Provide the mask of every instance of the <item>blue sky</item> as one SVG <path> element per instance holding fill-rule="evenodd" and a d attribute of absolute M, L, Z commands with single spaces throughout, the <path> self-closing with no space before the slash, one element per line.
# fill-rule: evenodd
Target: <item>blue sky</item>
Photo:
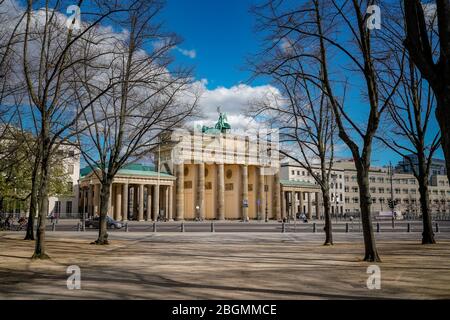
<path fill-rule="evenodd" d="M 205 0 L 168 0 L 163 15 L 167 29 L 176 32 L 185 40 L 180 47 L 184 50 L 195 51 L 195 58 L 186 56 L 177 51 L 177 58 L 181 61 L 195 66 L 197 79 L 207 79 L 207 90 L 213 90 L 219 87 L 230 88 L 246 82 L 250 78 L 250 73 L 244 69 L 246 58 L 259 51 L 261 35 L 255 33 L 255 18 L 248 10 L 259 0 L 229 0 L 225 1 Z M 384 165 L 390 162 L 396 163 L 400 158 L 396 153 L 376 142 L 372 159 L 374 165 Z M 366 103 L 359 96 L 359 89 L 354 87 L 355 91 L 351 95 L 351 109 L 354 116 L 362 121 L 366 118 L 367 113 L 361 110 L 367 110 Z M 253 87 L 268 84 L 266 79 L 258 79 L 249 85 Z M 339 155 L 343 157 L 351 157 L 350 153 L 345 146 L 341 146 Z M 435 155 L 442 158 L 442 153 L 440 149 Z M 437 127 L 433 117 L 433 126 Z M 355 83 L 357 87 L 363 83 Z"/>
<path fill-rule="evenodd" d="M 255 36 L 254 29 L 254 17 L 248 12 L 254 0 L 229 0 L 225 1 L 207 0 L 167 0 L 167 4 L 163 14 L 167 29 L 175 32 L 185 39 L 181 47 L 186 50 L 196 50 L 196 58 L 192 59 L 179 54 L 181 60 L 188 63 L 194 63 L 196 67 L 196 75 L 198 79 L 208 79 L 208 89 L 213 89 L 220 86 L 231 87 L 247 80 L 250 74 L 242 70 L 245 65 L 245 58 L 258 50 L 258 40 Z"/>
<path fill-rule="evenodd" d="M 166 5 L 160 17 L 164 21 L 165 29 L 178 34 L 184 41 L 174 53 L 177 59 L 177 63 L 192 65 L 195 69 L 195 76 L 198 81 L 202 80 L 206 90 L 201 102 L 201 106 L 203 113 L 210 123 L 217 118 L 216 108 L 220 106 L 222 110 L 228 113 L 230 122 L 235 126 L 245 126 L 245 109 L 248 101 L 265 95 L 271 88 L 267 79 L 257 79 L 251 83 L 247 82 L 251 76 L 250 72 L 245 70 L 247 58 L 260 51 L 261 35 L 255 32 L 255 18 L 249 11 L 251 7 L 263 0 L 166 0 Z M 345 74 L 354 82 L 349 97 L 351 115 L 363 123 L 367 117 L 367 103 L 360 98 L 359 91 L 362 82 L 349 75 Z M 374 149 L 372 161 L 374 165 L 386 165 L 390 160 L 394 163 L 399 160 L 399 156 L 389 149 L 377 143 Z M 341 143 L 338 156 L 343 157 L 352 157 L 346 146 Z M 433 116 L 433 127 L 437 129 L 437 125 Z M 443 158 L 441 149 L 436 156 Z"/>

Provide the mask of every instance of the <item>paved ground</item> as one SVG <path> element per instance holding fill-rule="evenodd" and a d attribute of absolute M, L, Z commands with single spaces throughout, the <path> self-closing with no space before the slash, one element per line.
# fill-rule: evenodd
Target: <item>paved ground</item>
<path fill-rule="evenodd" d="M 214 222 L 214 228 L 215 232 L 259 232 L 282 233 L 282 224 L 274 221 L 264 222 L 252 221 L 247 223 L 236 221 L 226 221 L 224 222 Z M 406 232 L 408 223 L 410 223 L 410 232 L 422 232 L 422 222 L 417 220 L 415 221 L 396 221 L 393 230 L 391 221 L 385 220 L 373 223 L 375 231 L 379 222 L 380 226 L 380 232 Z M 314 223 L 316 232 L 322 232 L 324 223 L 321 219 L 320 221 L 310 221 L 307 223 L 290 221 L 290 223 L 286 223 L 285 228 L 285 232 L 306 233 L 312 233 L 314 229 Z M 337 222 L 333 220 L 333 231 L 338 233 L 346 231 L 346 224 L 348 224 L 348 232 L 361 232 L 361 225 L 358 220 L 352 222 L 348 221 L 339 221 Z M 211 222 L 184 222 L 184 228 L 185 232 L 211 232 Z M 153 222 L 145 222 L 129 221 L 128 226 L 128 232 L 153 232 Z M 158 222 L 156 228 L 158 232 L 181 232 L 181 222 Z M 77 231 L 79 220 L 72 219 L 70 220 L 61 220 L 55 225 L 56 231 Z M 438 221 L 440 232 L 450 232 L 450 221 Z M 111 230 L 111 232 L 124 232 L 125 228 L 118 230 Z M 52 231 L 52 226 L 48 225 L 47 230 Z M 436 222 L 433 222 L 433 227 L 436 228 Z"/>
<path fill-rule="evenodd" d="M 379 264 L 381 271 L 381 290 L 368 290 L 366 286 L 368 263 L 361 262 L 363 251 L 361 234 L 335 234 L 336 245 L 332 247 L 321 246 L 323 235 L 318 234 L 218 233 L 115 233 L 111 235 L 112 245 L 100 247 L 88 244 L 97 235 L 93 232 L 78 233 L 70 232 L 58 232 L 48 233 L 48 252 L 52 259 L 48 261 L 30 261 L 34 243 L 22 241 L 20 233 L 4 232 L 0 234 L 0 299 L 74 299 L 281 299 L 402 298 L 450 298 L 450 234 L 442 233 L 437 235 L 438 245 L 420 246 L 420 233 L 387 233 L 377 235 L 379 249 L 383 262 Z M 66 286 L 66 270 L 68 265 L 78 265 L 81 269 L 82 290 L 68 290 Z"/>

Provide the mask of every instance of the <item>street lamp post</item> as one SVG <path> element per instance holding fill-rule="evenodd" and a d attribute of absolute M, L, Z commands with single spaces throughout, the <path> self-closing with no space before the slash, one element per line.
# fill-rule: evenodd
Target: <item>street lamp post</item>
<path fill-rule="evenodd" d="M 268 192 L 267 179 L 267 175 L 264 176 L 265 180 L 265 186 L 264 184 L 265 192 L 265 221 L 267 224 L 268 220 Z"/>
<path fill-rule="evenodd" d="M 335 208 L 334 212 L 336 220 L 336 224 L 338 222 L 337 219 L 338 219 L 337 214 L 337 202 L 338 204 L 337 195 L 337 174 L 332 174 L 331 177 L 333 182 L 334 188 L 334 196 L 335 204 Z"/>

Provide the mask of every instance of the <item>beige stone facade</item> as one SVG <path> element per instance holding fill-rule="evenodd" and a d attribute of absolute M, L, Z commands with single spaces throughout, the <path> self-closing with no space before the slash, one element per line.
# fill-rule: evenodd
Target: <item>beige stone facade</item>
<path fill-rule="evenodd" d="M 330 184 L 330 189 L 332 209 L 332 215 L 336 212 L 340 215 L 345 214 L 357 215 L 360 211 L 359 204 L 359 189 L 357 181 L 357 175 L 354 163 L 350 160 L 335 161 L 332 171 L 332 176 L 334 176 Z M 393 178 L 393 198 L 398 201 L 397 210 L 412 217 L 418 217 L 420 214 L 420 198 L 417 181 L 412 174 L 402 173 L 394 173 Z M 375 214 L 382 212 L 391 210 L 388 205 L 388 202 L 391 197 L 391 187 L 390 176 L 387 168 L 381 167 L 373 167 L 370 172 L 370 191 L 372 198 L 372 212 Z M 433 175 L 430 178 L 429 193 L 430 192 L 431 209 L 434 214 L 446 214 L 450 213 L 450 187 L 446 175 Z M 290 163 L 283 163 L 281 166 L 281 178 L 292 181 L 314 183 L 313 179 L 303 167 Z"/>

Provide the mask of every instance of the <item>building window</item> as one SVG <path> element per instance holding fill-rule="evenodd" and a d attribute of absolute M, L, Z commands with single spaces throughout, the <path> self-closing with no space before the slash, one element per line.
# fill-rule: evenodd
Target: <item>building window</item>
<path fill-rule="evenodd" d="M 212 190 L 212 182 L 206 182 L 205 185 L 205 190 Z"/>
<path fill-rule="evenodd" d="M 378 189 L 379 193 L 384 193 L 384 188 L 380 188 Z"/>
<path fill-rule="evenodd" d="M 347 186 L 345 186 L 344 190 L 346 191 L 344 192 L 349 192 L 349 187 Z"/>
<path fill-rule="evenodd" d="M 184 184 L 184 188 L 187 189 L 192 189 L 192 181 L 185 181 Z"/>
<path fill-rule="evenodd" d="M 69 150 L 68 154 L 69 156 L 70 157 L 74 157 L 75 153 L 73 150 Z"/>
<path fill-rule="evenodd" d="M 232 170 L 228 169 L 230 170 L 227 170 L 226 175 L 227 179 L 231 179 L 232 175 Z"/>
<path fill-rule="evenodd" d="M 264 191 L 267 192 L 269 191 L 269 186 L 267 185 L 264 186 Z"/>
<path fill-rule="evenodd" d="M 225 184 L 225 191 L 232 191 L 233 189 L 233 185 L 234 187 L 233 183 L 229 183 Z"/>
<path fill-rule="evenodd" d="M 249 184 L 248 186 L 248 190 L 249 192 L 253 191 L 253 184 Z"/>
<path fill-rule="evenodd" d="M 73 193 L 73 184 L 72 182 L 68 182 L 67 185 L 67 189 L 69 193 Z"/>
<path fill-rule="evenodd" d="M 72 201 L 67 201 L 66 204 L 66 213 L 71 214 L 72 212 Z"/>
<path fill-rule="evenodd" d="M 61 211 L 61 202 L 59 201 L 55 201 L 54 212 L 54 213 L 59 214 Z"/>
<path fill-rule="evenodd" d="M 69 174 L 73 174 L 74 172 L 74 165 L 68 165 L 68 172 Z"/>

